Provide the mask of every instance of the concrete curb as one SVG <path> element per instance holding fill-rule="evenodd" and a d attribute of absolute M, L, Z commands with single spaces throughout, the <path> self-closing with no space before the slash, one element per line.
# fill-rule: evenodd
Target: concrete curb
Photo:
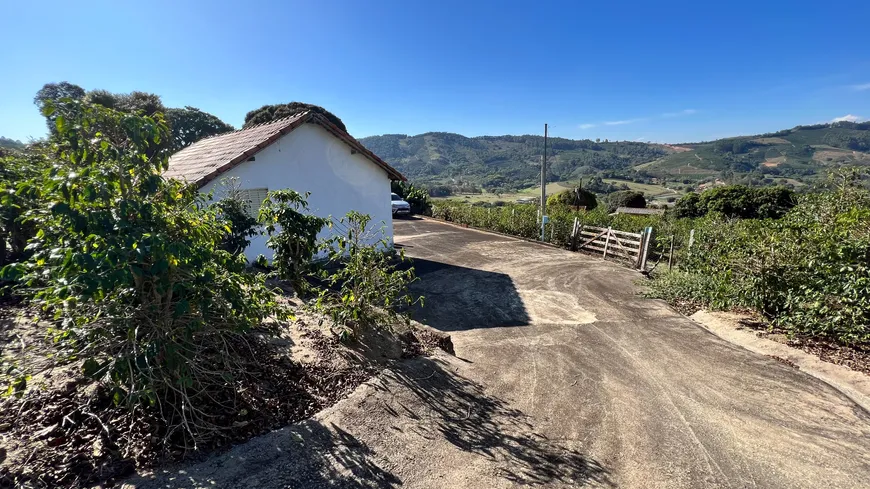
<path fill-rule="evenodd" d="M 802 371 L 828 384 L 850 399 L 870 414 L 870 376 L 843 366 L 824 361 L 814 355 L 772 340 L 757 336 L 755 332 L 740 325 L 739 321 L 746 318 L 736 313 L 700 311 L 689 317 L 694 321 L 718 337 L 756 353 L 784 359 L 794 364 Z"/>

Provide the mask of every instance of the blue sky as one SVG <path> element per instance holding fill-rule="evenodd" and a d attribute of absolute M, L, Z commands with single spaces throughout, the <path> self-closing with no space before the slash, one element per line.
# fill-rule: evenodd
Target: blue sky
<path fill-rule="evenodd" d="M 0 135 L 23 140 L 44 135 L 44 122 L 32 103 L 33 94 L 46 82 L 67 80 L 89 89 L 101 88 L 117 92 L 139 90 L 158 93 L 167 106 L 195 106 L 239 127 L 246 112 L 267 103 L 303 101 L 321 105 L 339 115 L 356 137 L 387 133 L 457 132 L 468 136 L 537 133 L 549 122 L 552 136 L 683 142 L 776 130 L 848 116 L 870 118 L 870 1 L 637 2 L 331 1 L 199 1 L 93 2 L 6 2 L 0 38 Z"/>

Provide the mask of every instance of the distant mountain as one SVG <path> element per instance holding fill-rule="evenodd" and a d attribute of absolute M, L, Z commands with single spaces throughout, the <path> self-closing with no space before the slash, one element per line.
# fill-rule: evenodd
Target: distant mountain
<path fill-rule="evenodd" d="M 669 176 L 696 178 L 727 173 L 736 174 L 753 172 L 786 177 L 810 177 L 823 173 L 825 168 L 836 165 L 870 165 L 870 122 L 859 123 L 839 122 L 838 123 L 803 126 L 768 134 L 721 139 L 716 141 L 672 146 L 674 152 L 638 168 L 650 174 L 664 177 Z"/>
<path fill-rule="evenodd" d="M 415 136 L 395 135 L 372 136 L 359 140 L 368 148 L 395 167 L 413 181 L 428 184 L 468 183 L 489 188 L 521 188 L 534 185 L 540 181 L 540 164 L 544 146 L 543 136 L 486 136 L 470 138 L 450 133 L 427 133 Z M 548 142 L 548 155 L 549 179 L 555 181 L 568 180 L 610 169 L 630 170 L 633 166 L 665 157 L 671 151 L 664 146 L 633 142 L 607 142 L 550 138 Z"/>
<path fill-rule="evenodd" d="M 15 140 L 8 138 L 0 136 L 0 147 L 5 148 L 16 149 L 20 149 L 26 145 L 19 140 Z"/>
<path fill-rule="evenodd" d="M 725 178 L 763 184 L 782 178 L 806 180 L 824 173 L 827 167 L 846 164 L 870 165 L 870 123 L 839 123 L 803 126 L 768 134 L 729 138 L 708 142 L 673 145 L 552 138 L 548 140 L 549 181 L 573 181 L 584 177 L 597 176 L 645 182 L 655 179 L 697 181 Z M 538 185 L 540 178 L 540 163 L 543 152 L 543 136 L 486 136 L 470 138 L 456 134 L 433 132 L 414 136 L 395 134 L 362 138 L 363 144 L 415 182 L 427 185 L 474 186 L 498 190 L 517 189 Z"/>

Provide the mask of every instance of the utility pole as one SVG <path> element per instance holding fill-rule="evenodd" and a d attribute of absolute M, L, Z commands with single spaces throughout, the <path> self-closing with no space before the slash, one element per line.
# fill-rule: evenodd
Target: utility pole
<path fill-rule="evenodd" d="M 548 126 L 545 122 L 544 143 L 544 149 L 542 161 L 541 176 L 541 200 L 540 204 L 541 214 L 541 241 L 545 241 L 545 229 L 548 219 L 546 212 L 546 180 L 547 158 L 547 148 Z"/>

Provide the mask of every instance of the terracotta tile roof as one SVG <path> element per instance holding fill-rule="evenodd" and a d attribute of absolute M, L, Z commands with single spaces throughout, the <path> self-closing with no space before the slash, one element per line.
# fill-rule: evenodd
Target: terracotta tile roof
<path fill-rule="evenodd" d="M 246 161 L 260 151 L 304 123 L 318 124 L 358 152 L 386 171 L 391 179 L 405 181 L 405 177 L 365 147 L 351 136 L 330 122 L 322 115 L 308 111 L 268 123 L 203 139 L 181 150 L 170 158 L 168 170 L 163 173 L 165 177 L 183 180 L 202 186 L 234 167 Z"/>

